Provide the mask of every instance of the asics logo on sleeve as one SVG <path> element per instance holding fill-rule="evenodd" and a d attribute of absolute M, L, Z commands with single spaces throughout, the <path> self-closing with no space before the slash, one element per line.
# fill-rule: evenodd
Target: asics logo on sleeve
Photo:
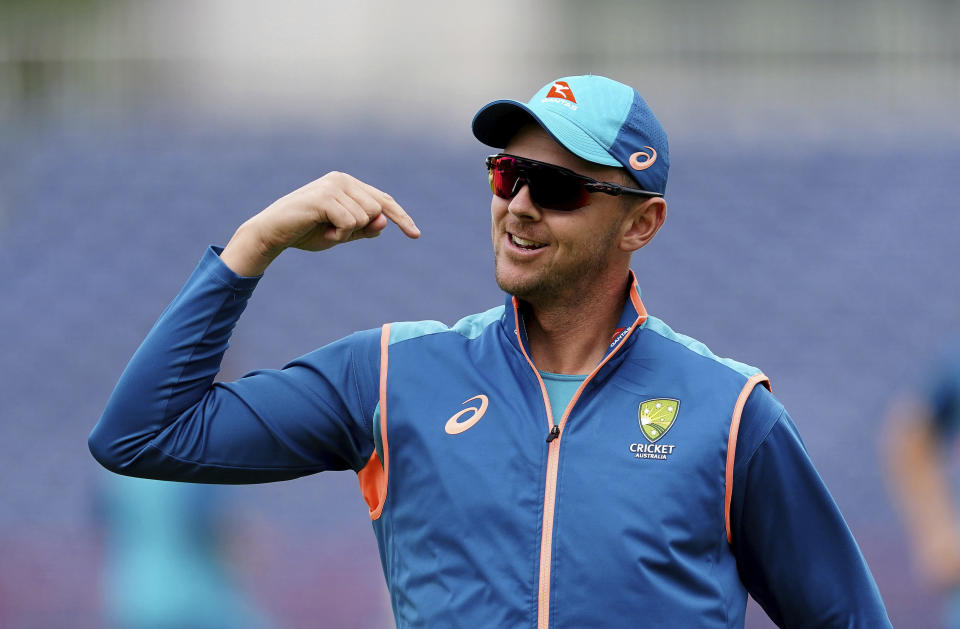
<path fill-rule="evenodd" d="M 650 146 L 644 146 L 645 149 L 649 149 L 650 153 L 643 151 L 638 151 L 629 156 L 629 163 L 632 168 L 639 171 L 645 170 L 654 164 L 657 159 L 657 154 L 655 149 Z M 641 161 L 640 157 L 645 158 Z"/>
<path fill-rule="evenodd" d="M 470 406 L 461 410 L 448 419 L 445 426 L 445 431 L 449 434 L 454 435 L 462 433 L 475 425 L 483 416 L 488 406 L 488 400 L 487 396 L 480 394 L 465 400 L 462 404 L 466 404 L 475 400 L 479 400 L 479 406 Z M 461 421 L 461 417 L 469 413 L 473 413 L 470 415 Z"/>

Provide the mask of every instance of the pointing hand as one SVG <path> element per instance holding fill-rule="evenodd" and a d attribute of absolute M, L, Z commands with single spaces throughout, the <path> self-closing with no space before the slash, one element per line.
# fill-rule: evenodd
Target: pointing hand
<path fill-rule="evenodd" d="M 312 251 L 320 251 L 345 242 L 378 236 L 390 222 L 395 223 L 409 238 L 419 238 L 420 232 L 413 220 L 390 195 L 345 173 L 331 172 L 284 196 L 241 225 L 221 255 L 222 261 L 236 273 L 243 276 L 260 275 L 284 249 L 294 248 Z"/>

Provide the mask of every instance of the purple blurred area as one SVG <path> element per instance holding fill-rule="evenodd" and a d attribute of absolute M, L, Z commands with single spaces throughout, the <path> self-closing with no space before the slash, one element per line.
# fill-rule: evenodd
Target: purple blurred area
<path fill-rule="evenodd" d="M 476 16 L 479 31 L 446 28 L 462 12 L 413 26 L 396 15 L 339 6 L 333 43 L 312 57 L 292 16 L 277 34 L 240 41 L 242 13 L 221 2 L 71 2 L 72 17 L 30 23 L 38 38 L 0 28 L 0 420 L 0 628 L 105 627 L 104 566 L 107 547 L 98 496 L 105 474 L 87 452 L 86 439 L 126 362 L 209 244 L 225 244 L 238 224 L 284 194 L 331 170 L 343 170 L 391 193 L 418 222 L 424 236 L 411 242 L 396 231 L 317 255 L 288 251 L 267 271 L 235 333 L 223 377 L 283 363 L 351 332 L 398 320 L 436 319 L 449 323 L 502 302 L 492 274 L 484 148 L 469 135 L 469 117 L 483 102 L 501 97 L 525 98 L 549 78 L 591 71 L 630 81 L 645 93 L 670 135 L 669 215 L 663 232 L 633 259 L 647 309 L 678 331 L 702 340 L 715 352 L 762 368 L 799 427 L 813 459 L 843 511 L 877 579 L 895 627 L 938 627 L 940 598 L 915 572 L 898 514 L 888 495 L 878 443 L 886 409 L 897 392 L 920 382 L 929 361 L 960 326 L 960 129 L 956 116 L 960 54 L 955 40 L 958 3 L 927 0 L 911 11 L 885 0 L 867 21 L 866 3 L 838 2 L 828 11 L 799 3 L 731 2 L 729 12 L 710 2 L 600 2 L 589 11 L 570 1 L 544 18 L 533 4 L 494 2 L 495 10 Z M 224 488 L 222 511 L 238 585 L 279 628 L 326 627 L 373 629 L 393 624 L 368 514 L 353 473 L 333 473 L 280 484 Z M 0 6 L 0 22 L 25 24 L 30 2 Z M 563 34 L 569 48 L 528 36 L 523 23 Z M 349 28 L 366 19 L 375 33 L 353 48 Z M 753 629 L 773 626 L 753 605 L 746 626 Z M 652 24 L 640 39 L 617 29 L 620 24 Z M 519 59 L 531 66 L 512 73 L 493 72 Z M 509 24 L 490 23 L 500 10 L 518 17 Z M 588 16 L 607 29 L 577 30 Z M 867 23 L 888 48 L 872 48 Z M 294 52 L 263 52 L 280 40 Z M 311 3 L 287 3 L 294 17 Z"/>

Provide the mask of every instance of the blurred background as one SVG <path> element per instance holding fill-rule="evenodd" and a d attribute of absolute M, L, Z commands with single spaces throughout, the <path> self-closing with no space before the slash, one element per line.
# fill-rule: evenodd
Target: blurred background
<path fill-rule="evenodd" d="M 275 485 L 176 491 L 124 485 L 97 467 L 85 442 L 127 360 L 210 243 L 224 244 L 238 224 L 287 192 L 333 169 L 346 171 L 392 193 L 418 221 L 424 237 L 412 243 L 395 232 L 318 256 L 293 251 L 279 258 L 257 290 L 227 353 L 224 378 L 284 362 L 348 333 L 392 320 L 436 318 L 447 323 L 502 302 L 492 276 L 484 148 L 468 130 L 473 112 L 495 97 L 526 99 L 543 84 L 568 74 L 601 73 L 639 88 L 667 129 L 671 143 L 668 222 L 656 240 L 633 259 L 648 310 L 721 354 L 762 367 L 799 426 L 810 452 L 862 547 L 896 626 L 938 627 L 942 595 L 916 571 L 901 522 L 889 496 L 879 443 L 886 411 L 897 392 L 917 384 L 945 339 L 960 334 L 960 174 L 960 3 L 955 0 L 644 0 L 435 2 L 250 0 L 1 0 L 0 16 L 0 623 L 5 628 L 134 626 L 129 609 L 198 609 L 188 594 L 202 591 L 209 606 L 249 605 L 249 626 L 379 628 L 393 625 L 370 522 L 353 473 L 333 473 Z M 147 529 L 158 529 L 154 558 L 141 555 Z M 751 603 L 749 628 L 773 626 Z M 135 580 L 162 561 L 167 579 Z M 186 515 L 163 524 L 159 501 Z"/>

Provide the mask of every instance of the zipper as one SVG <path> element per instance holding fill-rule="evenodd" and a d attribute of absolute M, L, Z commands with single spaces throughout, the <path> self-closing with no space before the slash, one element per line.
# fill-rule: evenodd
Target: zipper
<path fill-rule="evenodd" d="M 560 430 L 559 425 L 554 425 L 546 438 L 546 442 L 549 443 L 553 442 L 560 434 Z"/>
<path fill-rule="evenodd" d="M 618 346 L 603 359 L 584 380 L 569 402 L 559 422 L 554 423 L 551 406 L 544 382 L 528 353 L 524 345 L 520 332 L 520 322 L 517 299 L 513 298 L 514 312 L 514 319 L 516 323 L 515 333 L 522 353 L 538 381 L 546 412 L 549 431 L 546 441 L 548 445 L 547 468 L 546 473 L 542 524 L 538 592 L 538 616 L 537 629 L 549 629 L 551 564 L 552 560 L 553 530 L 560 446 L 562 442 L 562 431 L 568 417 L 586 386 L 613 355 L 617 353 L 629 337 L 646 319 L 646 313 L 638 299 L 631 293 L 631 297 L 640 315 L 619 342 Z"/>
<path fill-rule="evenodd" d="M 558 465 L 561 428 L 559 424 L 554 424 L 551 407 L 544 382 L 526 350 L 520 332 L 520 321 L 516 298 L 514 298 L 514 313 L 517 324 L 515 331 L 519 346 L 523 355 L 538 381 L 547 418 L 548 428 L 548 453 L 545 483 L 544 504 L 541 533 L 540 561 L 538 583 L 538 629 L 548 629 L 549 617 L 550 571 L 552 544 L 552 534 L 556 479 Z"/>
<path fill-rule="evenodd" d="M 538 597 L 538 629 L 549 629 L 550 596 L 553 530 L 556 492 L 556 482 L 558 473 L 559 451 L 561 442 L 559 425 L 555 425 L 551 433 L 552 440 L 548 438 L 548 454 L 541 539 Z M 557 436 L 553 438 L 554 430 Z"/>

